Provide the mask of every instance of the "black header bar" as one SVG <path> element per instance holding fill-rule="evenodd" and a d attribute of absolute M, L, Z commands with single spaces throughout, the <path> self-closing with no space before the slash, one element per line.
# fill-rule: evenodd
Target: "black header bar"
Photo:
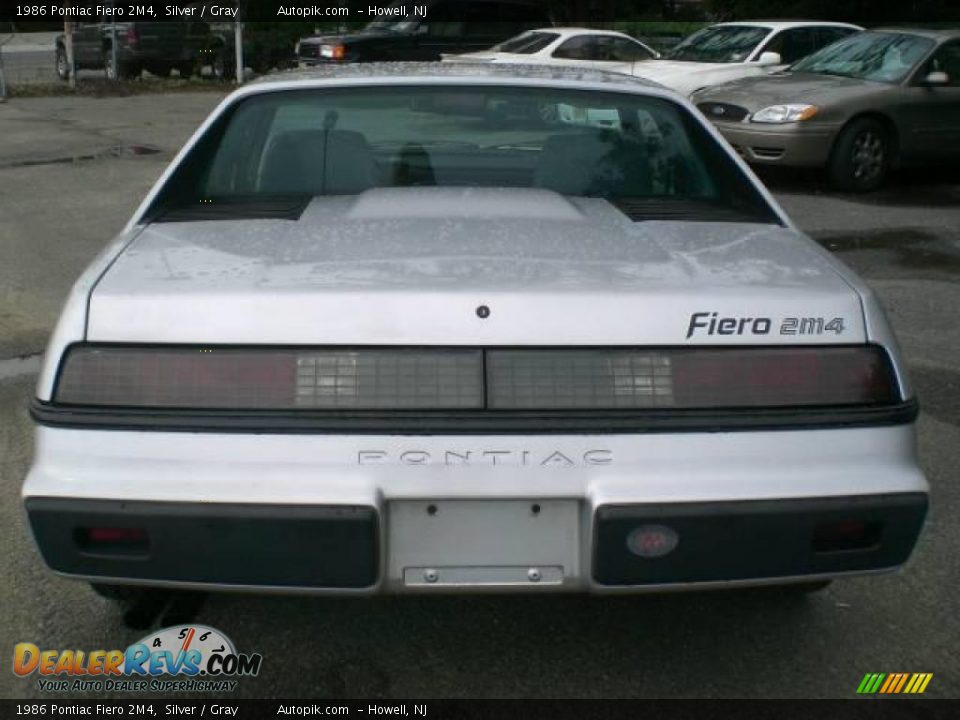
<path fill-rule="evenodd" d="M 234 698 L 227 693 L 217 699 L 159 698 L 131 692 L 128 700 L 65 699 L 0 700 L 0 712 L 5 718 L 104 717 L 143 718 L 153 720 L 176 717 L 254 720 L 270 718 L 356 717 L 365 718 L 399 717 L 408 720 L 446 720 L 456 718 L 514 720 L 602 718 L 606 720 L 721 720 L 727 719 L 790 720 L 797 718 L 841 720 L 937 720 L 957 717 L 960 702 L 953 700 L 864 699 L 819 701 L 803 700 L 780 701 L 768 700 L 433 700 L 417 699 L 363 700 L 253 700 Z"/>
<path fill-rule="evenodd" d="M 504 19 L 514 19 L 519 6 L 546 6 L 553 21 L 559 24 L 649 20 L 664 21 L 712 21 L 775 17 L 778 11 L 756 0 L 738 3 L 703 0 L 678 0 L 671 2 L 652 0 L 193 0 L 22 0 L 0 0 L 0 23 L 14 23 L 25 32 L 24 24 L 65 21 L 100 22 L 115 20 L 119 22 L 230 21 L 239 18 L 247 22 L 301 22 L 362 24 L 375 20 L 472 20 L 482 5 L 513 6 L 513 10 L 503 9 Z M 869 25 L 881 22 L 907 22 L 912 25 L 928 23 L 960 22 L 960 5 L 940 0 L 914 0 L 910 3 L 876 0 L 866 3 L 855 0 L 837 0 L 824 15 L 825 3 L 810 0 L 810 11 L 820 20 L 842 20 Z M 804 0 L 799 0 L 788 9 L 794 14 L 803 10 Z M 0 27 L 2 33 L 10 28 Z"/>

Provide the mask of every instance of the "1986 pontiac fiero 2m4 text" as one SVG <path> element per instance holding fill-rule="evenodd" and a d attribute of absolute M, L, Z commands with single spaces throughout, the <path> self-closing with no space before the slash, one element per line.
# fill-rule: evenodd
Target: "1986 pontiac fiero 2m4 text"
<path fill-rule="evenodd" d="M 122 231 L 76 283 L 50 344 L 31 411 L 38 425 L 35 460 L 22 492 L 36 543 L 51 569 L 98 584 L 356 593 L 506 590 L 632 591 L 772 583 L 810 587 L 835 576 L 895 569 L 907 560 L 924 522 L 928 488 L 915 454 L 916 404 L 883 311 L 864 282 L 795 228 L 763 187 L 686 100 L 653 84 L 621 76 L 548 68 L 444 64 L 368 65 L 288 74 L 247 85 L 227 98 L 189 141 Z M 618 117 L 598 128 L 590 119 Z"/>

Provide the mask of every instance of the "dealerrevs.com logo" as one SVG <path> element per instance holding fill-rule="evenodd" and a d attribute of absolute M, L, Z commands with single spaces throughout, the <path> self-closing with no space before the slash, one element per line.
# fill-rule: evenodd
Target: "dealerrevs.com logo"
<path fill-rule="evenodd" d="M 258 653 L 238 653 L 232 641 L 223 633 L 213 628 L 200 625 L 168 627 L 147 636 L 123 650 L 117 649 L 108 650 L 42 649 L 33 643 L 19 643 L 14 647 L 13 672 L 20 677 L 36 676 L 38 689 L 46 692 L 129 691 L 171 692 L 176 691 L 233 691 L 239 682 L 234 678 L 258 675 L 262 664 L 262 655 Z"/>

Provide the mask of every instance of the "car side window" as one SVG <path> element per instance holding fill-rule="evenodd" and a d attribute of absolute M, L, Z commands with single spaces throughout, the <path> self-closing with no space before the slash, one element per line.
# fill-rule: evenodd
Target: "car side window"
<path fill-rule="evenodd" d="M 440 21 L 438 22 L 431 22 L 428 26 L 427 35 L 434 37 L 459 37 L 463 35 L 465 22 L 459 21 Z"/>
<path fill-rule="evenodd" d="M 834 27 L 820 27 L 818 30 L 815 50 L 818 50 L 842 39 L 858 31 L 852 28 Z"/>
<path fill-rule="evenodd" d="M 790 64 L 810 54 L 817 48 L 816 43 L 816 28 L 794 28 L 781 31 L 774 36 L 764 47 L 761 52 L 775 52 L 780 55 L 782 64 Z"/>
<path fill-rule="evenodd" d="M 645 49 L 642 45 L 626 38 L 613 37 L 610 52 L 610 59 L 614 61 L 625 62 L 633 62 L 651 58 L 652 54 Z"/>
<path fill-rule="evenodd" d="M 449 3 L 440 3 L 433 7 L 426 22 L 420 24 L 418 29 L 420 33 L 433 37 L 449 37 L 460 36 L 464 30 L 463 18 L 457 16 L 456 9 Z"/>
<path fill-rule="evenodd" d="M 596 48 L 593 57 L 594 60 L 603 61 L 613 61 L 613 43 L 611 37 L 600 37 L 596 39 L 595 46 Z"/>
<path fill-rule="evenodd" d="M 595 60 L 599 59 L 599 50 L 597 38 L 589 36 L 579 36 L 570 39 L 565 42 L 553 52 L 552 57 L 563 59 L 586 60 Z"/>
<path fill-rule="evenodd" d="M 938 49 L 928 63 L 922 78 L 932 72 L 943 72 L 947 74 L 948 78 L 948 85 L 952 87 L 960 87 L 960 41 L 952 41 L 945 44 Z"/>

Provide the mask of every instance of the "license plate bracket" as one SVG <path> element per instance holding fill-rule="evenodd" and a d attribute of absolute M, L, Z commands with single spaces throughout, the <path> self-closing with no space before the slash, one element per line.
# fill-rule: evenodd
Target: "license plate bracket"
<path fill-rule="evenodd" d="M 388 539 L 389 576 L 392 581 L 407 587 L 532 587 L 562 585 L 578 575 L 580 549 L 579 530 L 580 507 L 576 500 L 407 500 L 391 502 L 389 506 Z"/>

